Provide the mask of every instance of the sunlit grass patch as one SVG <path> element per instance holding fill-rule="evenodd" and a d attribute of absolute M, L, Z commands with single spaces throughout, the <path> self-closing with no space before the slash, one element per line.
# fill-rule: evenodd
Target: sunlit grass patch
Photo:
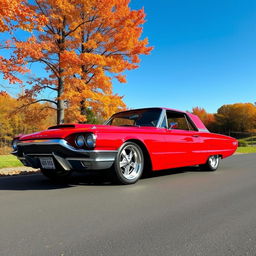
<path fill-rule="evenodd" d="M 22 165 L 22 164 L 15 156 L 11 155 L 0 155 L 0 168 L 11 167 L 23 166 Z"/>
<path fill-rule="evenodd" d="M 249 146 L 247 147 L 238 147 L 237 151 L 235 152 L 240 153 L 256 153 L 256 146 Z"/>

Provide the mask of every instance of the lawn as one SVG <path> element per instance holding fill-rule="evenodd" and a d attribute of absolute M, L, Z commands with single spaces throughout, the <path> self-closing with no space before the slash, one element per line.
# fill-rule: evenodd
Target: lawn
<path fill-rule="evenodd" d="M 238 147 L 237 151 L 235 152 L 240 153 L 256 153 L 256 147 L 254 146 L 250 146 L 246 147 Z"/>
<path fill-rule="evenodd" d="M 11 167 L 22 166 L 22 164 L 15 156 L 9 155 L 0 155 L 0 168 Z"/>

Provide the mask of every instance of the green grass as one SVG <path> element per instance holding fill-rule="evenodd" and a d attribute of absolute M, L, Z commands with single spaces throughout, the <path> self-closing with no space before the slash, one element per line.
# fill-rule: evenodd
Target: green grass
<path fill-rule="evenodd" d="M 0 168 L 11 167 L 23 166 L 22 165 L 22 164 L 15 156 L 11 155 L 0 155 Z"/>
<path fill-rule="evenodd" d="M 252 136 L 250 137 L 244 138 L 244 140 L 249 141 L 256 141 L 256 136 Z"/>
<path fill-rule="evenodd" d="M 247 147 L 238 147 L 238 148 L 236 152 L 241 153 L 256 153 L 256 147 L 254 146 L 255 147 L 249 146 Z"/>

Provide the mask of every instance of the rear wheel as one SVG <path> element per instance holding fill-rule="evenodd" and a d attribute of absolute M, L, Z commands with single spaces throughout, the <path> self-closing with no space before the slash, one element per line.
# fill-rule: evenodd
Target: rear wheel
<path fill-rule="evenodd" d="M 46 169 L 41 169 L 42 174 L 48 178 L 54 181 L 61 182 L 65 181 L 69 177 L 71 173 L 70 171 L 66 171 L 61 169 L 54 170 Z"/>
<path fill-rule="evenodd" d="M 208 159 L 206 164 L 202 165 L 200 165 L 200 167 L 202 170 L 209 171 L 216 171 L 218 168 L 220 163 L 220 159 L 221 159 L 219 155 L 212 155 L 214 156 L 210 156 Z"/>
<path fill-rule="evenodd" d="M 115 172 L 117 178 L 120 183 L 125 184 L 133 184 L 137 182 L 141 176 L 143 172 L 144 166 L 144 157 L 142 149 L 135 143 L 131 142 L 126 142 L 120 148 L 118 153 L 114 164 Z"/>

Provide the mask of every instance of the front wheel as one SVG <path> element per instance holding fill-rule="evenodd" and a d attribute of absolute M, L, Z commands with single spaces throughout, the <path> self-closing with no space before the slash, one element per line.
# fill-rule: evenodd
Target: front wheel
<path fill-rule="evenodd" d="M 118 152 L 114 165 L 115 171 L 116 176 L 119 182 L 123 184 L 133 184 L 137 182 L 141 176 L 143 172 L 144 166 L 144 157 L 143 152 L 139 146 L 135 143 L 131 142 L 125 142 L 121 147 Z"/>
<path fill-rule="evenodd" d="M 208 159 L 206 164 L 202 165 L 200 165 L 200 167 L 202 170 L 209 171 L 216 171 L 218 169 L 220 162 L 220 158 L 221 160 L 220 156 L 216 155 L 212 155 L 214 156 L 210 156 Z"/>

